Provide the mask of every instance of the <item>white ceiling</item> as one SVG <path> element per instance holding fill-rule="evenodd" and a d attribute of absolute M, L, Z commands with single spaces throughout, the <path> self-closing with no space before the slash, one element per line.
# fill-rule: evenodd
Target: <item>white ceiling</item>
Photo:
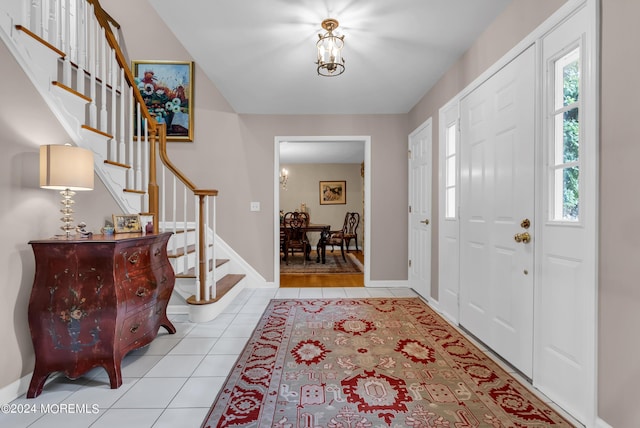
<path fill-rule="evenodd" d="M 465 51 L 511 0 L 186 0 L 148 0 L 189 52 L 199 67 L 206 73 L 237 113 L 258 114 L 402 114 L 410 110 Z M 344 55 L 346 70 L 344 74 L 331 78 L 316 76 L 315 45 L 322 20 L 329 17 L 336 18 L 341 23 L 336 33 L 345 35 Z"/>
<path fill-rule="evenodd" d="M 339 163 L 358 164 L 364 161 L 364 141 L 289 141 L 280 143 L 280 164 L 284 165 L 288 164 L 311 163 Z"/>

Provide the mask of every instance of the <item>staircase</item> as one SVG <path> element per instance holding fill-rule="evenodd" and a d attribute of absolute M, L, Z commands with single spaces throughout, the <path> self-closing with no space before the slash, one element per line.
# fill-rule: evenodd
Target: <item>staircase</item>
<path fill-rule="evenodd" d="M 119 26 L 101 7 L 98 0 L 3 0 L 0 5 L 0 39 L 5 43 L 72 140 L 76 145 L 93 151 L 96 173 L 124 213 L 146 215 L 153 219 L 154 231 L 170 231 L 174 233 L 168 245 L 169 256 L 176 275 L 176 286 L 168 308 L 168 313 L 187 313 L 195 323 L 214 319 L 246 284 L 246 274 L 259 277 L 240 257 L 217 236 L 215 225 L 215 204 L 218 190 L 199 188 L 171 163 L 166 150 L 166 125 L 158 124 L 145 105 L 120 44 L 121 33 Z"/>

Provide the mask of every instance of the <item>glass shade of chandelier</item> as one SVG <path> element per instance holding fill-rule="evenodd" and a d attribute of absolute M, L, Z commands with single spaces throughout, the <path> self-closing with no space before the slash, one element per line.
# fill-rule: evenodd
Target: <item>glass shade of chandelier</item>
<path fill-rule="evenodd" d="M 344 59 L 342 56 L 342 49 L 344 45 L 344 35 L 340 36 L 333 35 L 333 31 L 339 26 L 339 22 L 335 19 L 328 18 L 322 21 L 321 26 L 327 32 L 323 34 L 318 34 L 319 39 L 316 44 L 317 48 L 317 72 L 319 76 L 332 77 L 337 76 L 345 72 Z"/>

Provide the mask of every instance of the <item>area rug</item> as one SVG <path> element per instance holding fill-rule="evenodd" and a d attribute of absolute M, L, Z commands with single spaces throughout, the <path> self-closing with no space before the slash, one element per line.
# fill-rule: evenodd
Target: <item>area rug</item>
<path fill-rule="evenodd" d="M 289 255 L 288 264 L 281 260 L 280 265 L 280 274 L 355 274 L 362 273 L 363 269 L 362 265 L 353 254 L 345 253 L 346 261 L 342 259 L 342 256 L 339 250 L 332 253 L 326 250 L 326 263 L 316 262 L 317 256 L 315 250 L 310 253 L 310 260 L 307 261 L 305 265 L 302 253 L 294 253 L 294 256 Z"/>
<path fill-rule="evenodd" d="M 454 428 L 477 427 L 568 427 L 572 426 L 480 351 L 418 298 L 272 300 L 203 423 L 202 427 L 351 428 L 380 427 L 423 427 Z"/>

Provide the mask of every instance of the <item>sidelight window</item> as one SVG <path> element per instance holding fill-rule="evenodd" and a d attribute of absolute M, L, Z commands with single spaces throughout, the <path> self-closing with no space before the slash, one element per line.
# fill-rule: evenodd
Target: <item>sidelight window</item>
<path fill-rule="evenodd" d="M 445 145 L 445 219 L 456 219 L 456 188 L 457 166 L 456 139 L 457 132 L 455 123 L 447 127 L 445 137 L 446 138 Z"/>
<path fill-rule="evenodd" d="M 553 62 L 553 95 L 552 126 L 553 132 L 550 165 L 551 169 L 550 180 L 552 187 L 551 191 L 552 199 L 551 220 L 562 221 L 579 221 L 580 201 L 580 101 L 580 48 L 578 47 Z"/>

